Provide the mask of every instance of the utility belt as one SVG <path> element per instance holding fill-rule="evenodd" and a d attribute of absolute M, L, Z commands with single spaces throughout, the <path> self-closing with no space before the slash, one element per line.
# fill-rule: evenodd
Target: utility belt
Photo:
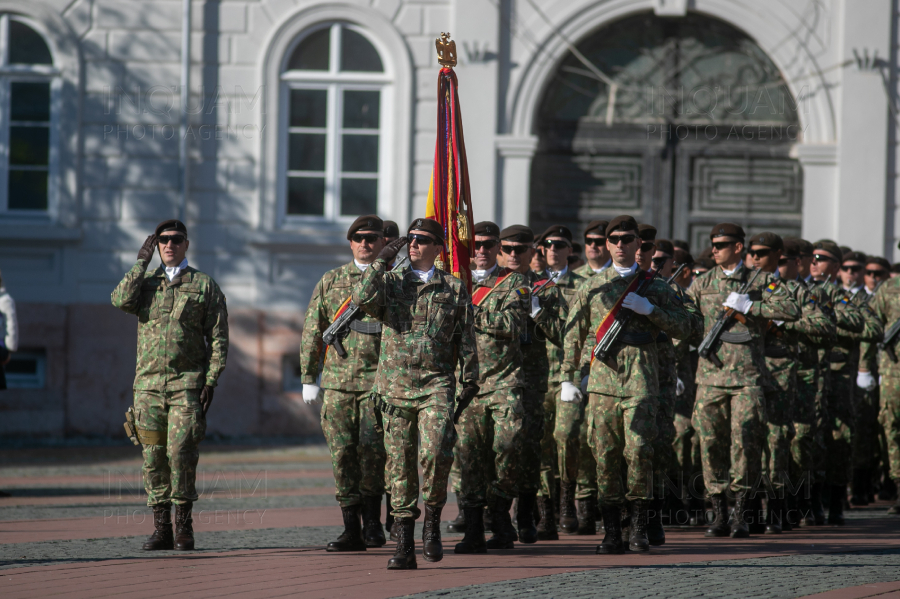
<path fill-rule="evenodd" d="M 382 333 L 382 324 L 379 322 L 365 322 L 355 319 L 350 321 L 349 326 L 350 329 L 359 333 L 367 335 L 376 335 Z"/>
<path fill-rule="evenodd" d="M 629 346 L 641 346 L 656 342 L 657 343 L 666 343 L 670 338 L 663 332 L 659 332 L 655 339 L 650 332 L 643 332 L 625 331 L 619 335 L 617 341 Z"/>
<path fill-rule="evenodd" d="M 375 395 L 374 397 L 376 412 L 402 418 L 411 422 L 415 422 L 417 419 L 417 414 L 410 411 L 388 403 L 379 395 Z"/>
<path fill-rule="evenodd" d="M 764 348 L 764 354 L 766 358 L 785 358 L 790 355 L 790 351 L 788 347 L 784 346 L 768 346 Z"/>

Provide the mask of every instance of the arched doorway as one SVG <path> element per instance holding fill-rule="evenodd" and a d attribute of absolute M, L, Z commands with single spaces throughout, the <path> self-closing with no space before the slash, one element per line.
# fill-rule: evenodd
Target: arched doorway
<path fill-rule="evenodd" d="M 703 247 L 711 225 L 726 220 L 739 223 L 750 232 L 766 230 L 795 235 L 800 233 L 802 196 L 802 170 L 789 151 L 802 135 L 795 102 L 775 65 L 749 36 L 723 21 L 695 13 L 679 18 L 664 18 L 643 12 L 600 28 L 577 44 L 578 55 L 570 52 L 557 69 L 544 92 L 536 122 L 539 145 L 532 163 L 530 221 L 537 230 L 561 221 L 579 232 L 590 219 L 629 213 L 657 226 L 661 235 L 689 239 L 694 247 Z"/>

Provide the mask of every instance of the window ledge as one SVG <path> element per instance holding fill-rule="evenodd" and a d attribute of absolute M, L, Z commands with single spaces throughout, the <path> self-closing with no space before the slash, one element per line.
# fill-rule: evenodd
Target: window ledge
<path fill-rule="evenodd" d="M 51 225 L 17 223 L 0 221 L 0 237 L 4 242 L 13 241 L 35 241 L 60 244 L 73 243 L 81 241 L 83 235 L 80 229 L 67 228 Z"/>
<path fill-rule="evenodd" d="M 327 246 L 344 245 L 348 243 L 346 237 L 346 227 L 342 226 L 338 227 L 331 224 L 299 226 L 287 230 L 269 231 L 255 231 L 248 234 L 246 242 L 256 246 L 277 246 L 298 248 L 302 246 Z"/>

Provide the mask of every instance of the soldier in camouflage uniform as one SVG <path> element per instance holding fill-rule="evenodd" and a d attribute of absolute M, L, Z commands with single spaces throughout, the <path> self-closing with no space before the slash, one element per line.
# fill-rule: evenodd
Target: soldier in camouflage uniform
<path fill-rule="evenodd" d="M 143 447 L 143 481 L 153 513 L 155 531 L 143 546 L 144 550 L 193 550 L 192 505 L 198 498 L 195 483 L 199 452 L 198 446 L 205 434 L 207 413 L 219 378 L 224 368 L 229 344 L 226 299 L 211 277 L 189 266 L 185 257 L 189 244 L 185 225 L 179 220 L 167 220 L 158 225 L 154 234 L 147 238 L 137 256 L 137 261 L 111 295 L 112 305 L 139 318 L 136 374 L 134 382 L 134 409 L 138 439 Z M 147 274 L 147 268 L 156 248 L 164 264 Z M 174 539 L 170 512 L 172 502 L 176 506 Z"/>
<path fill-rule="evenodd" d="M 371 391 L 374 383 L 380 349 L 381 324 L 361 311 L 349 324 L 338 339 L 346 354 L 341 356 L 335 347 L 323 345 L 323 333 L 346 308 L 352 290 L 384 246 L 383 221 L 375 215 L 364 215 L 356 219 L 348 229 L 347 236 L 353 256 L 352 261 L 325 274 L 315 287 L 305 317 L 300 352 L 300 363 L 303 397 L 307 404 L 318 403 L 324 394 L 321 416 L 322 428 L 331 453 L 337 500 L 340 506 L 345 528 L 337 540 L 327 544 L 326 551 L 363 551 L 368 547 L 380 547 L 387 543 L 380 522 L 381 497 L 385 489 L 385 455 L 383 434 L 377 430 Z"/>
<path fill-rule="evenodd" d="M 715 520 L 705 533 L 710 537 L 747 537 L 750 533 L 745 514 L 752 490 L 759 481 L 765 435 L 766 409 L 764 391 L 768 378 L 763 352 L 763 339 L 770 320 L 792 322 L 799 318 L 801 311 L 779 281 L 767 273 L 760 273 L 747 293 L 738 292 L 752 276 L 743 265 L 744 231 L 739 225 L 723 223 L 713 227 L 710 237 L 717 267 L 698 277 L 688 291 L 704 316 L 704 337 L 715 324 L 726 307 L 736 312 L 715 345 L 709 358 L 701 357 L 697 379 L 698 387 L 692 422 L 700 437 L 705 485 L 715 512 Z M 729 528 L 726 495 L 729 490 L 737 494 L 733 523 Z"/>
<path fill-rule="evenodd" d="M 650 549 L 646 533 L 648 502 L 652 496 L 653 444 L 657 433 L 658 384 L 657 339 L 661 331 L 677 338 L 687 337 L 691 331 L 691 319 L 680 298 L 663 280 L 653 280 L 643 297 L 629 290 L 638 288 L 639 282 L 649 275 L 638 268 L 634 258 L 640 244 L 635 220 L 628 215 L 612 219 L 607 228 L 607 243 L 615 265 L 580 287 L 571 305 L 565 329 L 562 398 L 580 395 L 581 373 L 585 348 L 596 344 L 596 332 L 605 319 L 615 319 L 620 308 L 631 310 L 634 314 L 606 360 L 594 360 L 591 364 L 587 387 L 589 399 L 586 415 L 589 443 L 598 466 L 598 489 L 606 534 L 596 553 L 621 553 L 625 548 L 622 540 L 620 515 L 626 500 L 632 501 L 630 548 L 636 552 Z"/>
<path fill-rule="evenodd" d="M 387 565 L 389 569 L 415 569 L 414 520 L 421 514 L 417 504 L 419 490 L 418 461 L 423 467 L 422 495 L 425 506 L 423 555 L 427 561 L 440 561 L 443 556 L 440 534 L 440 513 L 447 500 L 447 485 L 456 435 L 452 425 L 457 363 L 460 369 L 459 380 L 461 384 L 460 403 L 469 402 L 478 392 L 478 359 L 473 330 L 474 315 L 470 296 L 463 282 L 434 265 L 444 240 L 442 227 L 434 220 L 421 218 L 413 221 L 407 235 L 387 245 L 353 290 L 352 299 L 361 309 L 383 323 L 382 344 L 375 384 L 384 423 L 385 448 L 390 456 L 391 499 L 398 535 L 396 552 Z M 408 239 L 410 268 L 387 273 L 388 266 Z"/>

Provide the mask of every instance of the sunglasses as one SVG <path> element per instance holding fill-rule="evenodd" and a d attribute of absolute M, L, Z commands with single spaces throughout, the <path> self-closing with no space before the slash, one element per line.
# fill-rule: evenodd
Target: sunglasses
<path fill-rule="evenodd" d="M 863 267 L 860 265 L 843 265 L 839 268 L 844 272 L 848 272 L 857 273 L 863 270 Z"/>
<path fill-rule="evenodd" d="M 725 241 L 727 242 L 716 242 L 712 243 L 712 247 L 717 250 L 723 250 L 735 245 L 736 242 L 729 242 Z"/>
<path fill-rule="evenodd" d="M 875 277 L 884 277 L 888 276 L 888 272 L 886 270 L 882 269 L 871 270 L 867 269 L 865 272 L 866 276 Z"/>
<path fill-rule="evenodd" d="M 640 251 L 645 253 L 650 251 L 654 249 L 656 247 L 654 242 L 643 242 L 640 247 Z"/>
<path fill-rule="evenodd" d="M 787 265 L 788 261 L 788 258 L 780 258 L 778 261 L 778 266 L 783 266 Z"/>
<path fill-rule="evenodd" d="M 185 241 L 186 237 L 183 235 L 166 235 L 164 236 L 159 236 L 158 239 L 159 244 L 165 246 L 170 242 L 176 245 L 180 245 Z"/>
<path fill-rule="evenodd" d="M 751 249 L 746 251 L 748 255 L 754 258 L 758 257 L 763 258 L 767 257 L 771 253 L 772 249 L 753 250 Z"/>
<path fill-rule="evenodd" d="M 562 240 L 556 240 L 546 239 L 540 244 L 547 248 L 553 248 L 558 250 L 564 248 L 571 247 L 568 241 Z"/>
<path fill-rule="evenodd" d="M 501 245 L 501 251 L 505 254 L 509 255 L 512 254 L 519 255 L 523 254 L 527 252 L 530 246 L 524 245 Z"/>
<path fill-rule="evenodd" d="M 364 241 L 371 244 L 382 238 L 382 236 L 375 234 L 353 234 L 351 238 L 353 242 L 360 243 Z"/>
<path fill-rule="evenodd" d="M 814 262 L 837 262 L 837 260 L 831 257 L 821 254 L 813 254 L 813 258 Z"/>
<path fill-rule="evenodd" d="M 652 264 L 658 268 L 660 268 L 664 266 L 667 260 L 671 258 L 664 256 L 660 257 L 655 257 L 651 259 Z"/>
<path fill-rule="evenodd" d="M 412 233 L 407 235 L 410 245 L 414 240 L 419 245 L 427 245 L 436 244 L 437 240 L 427 235 L 420 234 L 416 234 Z"/>
<path fill-rule="evenodd" d="M 606 238 L 602 237 L 585 237 L 585 246 L 603 246 L 606 242 Z"/>
<path fill-rule="evenodd" d="M 627 234 L 625 235 L 611 235 L 606 239 L 612 246 L 617 246 L 621 243 L 627 245 L 632 243 L 637 237 L 636 235 L 632 234 Z"/>
<path fill-rule="evenodd" d="M 474 244 L 475 249 L 485 249 L 489 250 L 492 249 L 498 245 L 498 242 L 494 240 L 489 240 L 485 241 L 475 241 Z"/>

